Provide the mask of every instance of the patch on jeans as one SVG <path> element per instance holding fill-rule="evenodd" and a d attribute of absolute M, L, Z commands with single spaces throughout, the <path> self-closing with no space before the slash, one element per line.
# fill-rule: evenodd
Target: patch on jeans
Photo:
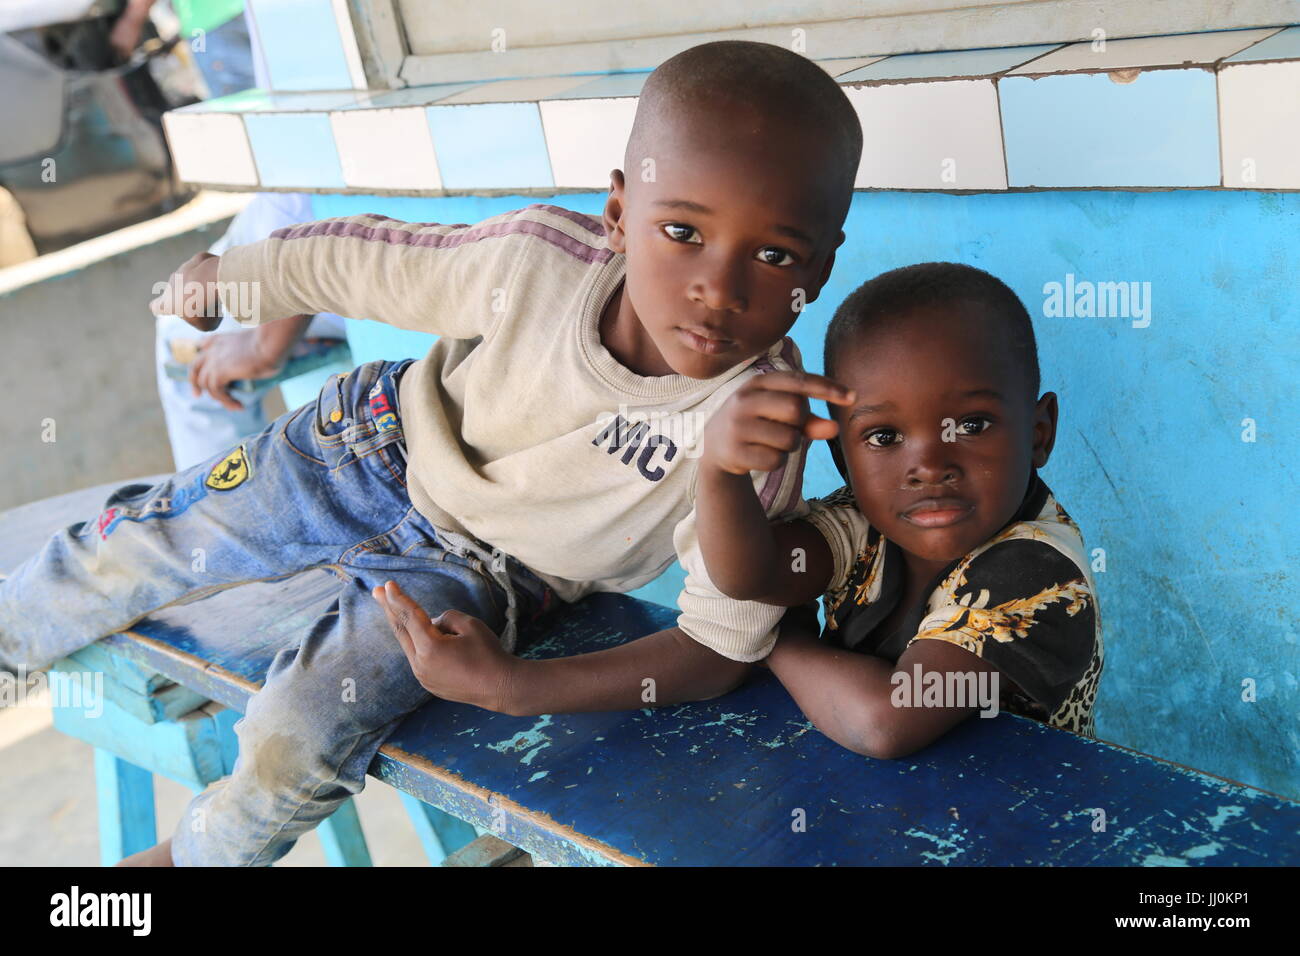
<path fill-rule="evenodd" d="M 118 513 L 118 509 L 114 507 L 108 509 L 100 515 L 97 524 L 97 530 L 102 540 L 107 538 L 108 533 L 111 531 Z"/>
<path fill-rule="evenodd" d="M 377 433 L 383 433 L 395 429 L 399 426 L 398 418 L 392 409 L 387 396 L 382 391 L 377 383 L 369 392 L 369 407 L 377 429 Z"/>
<path fill-rule="evenodd" d="M 251 470 L 245 451 L 243 444 L 230 453 L 212 468 L 205 482 L 207 487 L 217 490 L 229 490 L 241 484 L 249 477 Z"/>

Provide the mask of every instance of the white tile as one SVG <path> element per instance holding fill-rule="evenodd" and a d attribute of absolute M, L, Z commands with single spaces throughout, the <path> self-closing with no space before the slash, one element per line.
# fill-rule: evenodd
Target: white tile
<path fill-rule="evenodd" d="M 879 62 L 838 77 L 840 82 L 853 84 L 877 81 L 906 81 L 928 79 L 949 79 L 978 78 L 999 75 L 1057 49 L 1059 45 L 1046 45 L 907 54 L 891 56 Z"/>
<path fill-rule="evenodd" d="M 347 0 L 331 0 L 332 11 L 338 31 L 348 71 L 354 89 L 363 90 L 367 89 L 367 82 L 354 31 Z"/>
<path fill-rule="evenodd" d="M 1231 65 L 1221 68 L 1218 77 L 1219 104 L 1224 187 L 1232 188 L 1277 189 L 1300 189 L 1300 60 L 1290 62 Z"/>
<path fill-rule="evenodd" d="M 996 91 L 992 80 L 960 80 L 844 89 L 857 111 L 864 133 L 864 147 L 855 188 L 955 190 L 1006 189 L 1006 176 Z"/>
<path fill-rule="evenodd" d="M 816 61 L 816 63 L 832 77 L 838 77 L 855 70 L 885 59 L 883 55 L 879 56 L 847 58 Z"/>
<path fill-rule="evenodd" d="M 624 152 L 632 126 L 638 100 L 631 98 L 590 100 L 545 100 L 539 103 L 544 132 L 556 187 L 608 189 L 610 170 L 624 166 Z"/>
<path fill-rule="evenodd" d="M 439 105 L 497 102 L 530 102 L 560 93 L 592 80 L 592 75 L 577 75 L 503 80 L 481 84 L 474 88 L 439 101 Z"/>
<path fill-rule="evenodd" d="M 287 92 L 249 89 L 228 96 L 198 102 L 182 108 L 183 112 L 217 112 L 262 113 L 287 112 L 295 113 L 316 112 L 365 105 L 368 94 L 355 91 L 293 91 Z"/>
<path fill-rule="evenodd" d="M 232 113 L 192 113 L 168 112 L 162 117 L 179 178 L 185 182 L 242 186 L 257 186 L 259 181 L 250 145 L 240 115 Z"/>
<path fill-rule="evenodd" d="M 330 120 L 338 150 L 344 182 L 350 187 L 433 190 L 443 188 L 426 113 L 423 108 L 412 107 L 397 109 L 361 109 L 330 113 Z"/>
<path fill-rule="evenodd" d="M 1094 50 L 1092 41 L 1072 44 L 1011 71 L 1009 75 L 1078 71 L 1103 71 L 1184 64 L 1209 64 L 1232 55 L 1276 32 L 1276 28 L 1257 30 L 1228 31 L 1171 36 L 1108 40 L 1104 41 L 1104 50 Z"/>

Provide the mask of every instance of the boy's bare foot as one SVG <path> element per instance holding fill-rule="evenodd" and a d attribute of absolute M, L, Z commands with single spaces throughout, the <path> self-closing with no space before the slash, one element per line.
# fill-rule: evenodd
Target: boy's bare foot
<path fill-rule="evenodd" d="M 169 867 L 174 866 L 171 855 L 171 839 L 168 838 L 155 846 L 125 858 L 114 866 L 120 867 Z"/>

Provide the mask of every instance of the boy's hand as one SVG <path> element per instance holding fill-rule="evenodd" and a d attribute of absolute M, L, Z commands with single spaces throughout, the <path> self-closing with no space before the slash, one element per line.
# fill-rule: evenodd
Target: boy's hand
<path fill-rule="evenodd" d="M 732 474 L 746 475 L 753 471 L 771 472 L 780 467 L 787 454 L 798 449 L 803 439 L 833 438 L 839 432 L 835 421 L 812 415 L 807 398 L 819 398 L 831 403 L 846 404 L 854 400 L 855 393 L 831 379 L 806 372 L 778 371 L 755 376 L 733 394 L 709 421 L 704 430 L 701 464 Z"/>
<path fill-rule="evenodd" d="M 509 691 L 510 682 L 517 660 L 503 649 L 496 634 L 479 619 L 455 610 L 444 611 L 436 620 L 430 620 L 426 612 L 407 596 L 394 581 L 373 589 L 372 594 L 382 607 L 419 683 L 432 694 L 443 699 L 470 704 L 499 712 L 503 710 Z"/>
<path fill-rule="evenodd" d="M 154 315 L 178 315 L 193 327 L 206 332 L 214 329 L 221 323 L 221 306 L 216 287 L 220 257 L 204 252 L 197 254 L 187 261 L 163 283 L 155 283 L 153 290 L 155 297 L 149 305 Z"/>

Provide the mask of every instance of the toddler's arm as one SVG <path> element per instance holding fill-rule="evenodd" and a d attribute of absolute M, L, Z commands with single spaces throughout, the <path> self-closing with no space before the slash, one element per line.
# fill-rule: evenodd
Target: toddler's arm
<path fill-rule="evenodd" d="M 928 639 L 912 643 L 893 666 L 885 659 L 831 646 L 818 640 L 816 616 L 804 608 L 794 608 L 782 620 L 780 636 L 766 663 L 819 731 L 853 752 L 881 759 L 898 759 L 929 745 L 979 709 L 974 706 L 894 706 L 899 677 L 926 687 L 930 673 L 937 673 L 942 686 L 953 687 L 948 673 L 965 675 L 998 670 L 987 661 L 954 644 Z M 915 668 L 920 668 L 921 680 L 917 681 Z"/>
<path fill-rule="evenodd" d="M 810 415 L 807 397 L 815 397 L 839 404 L 853 400 L 853 393 L 827 378 L 799 371 L 778 371 L 756 376 L 733 394 L 705 427 L 696 491 L 696 530 L 708 575 L 719 590 L 733 599 L 796 607 L 822 595 L 830 580 L 832 556 L 823 536 L 809 523 L 799 520 L 770 524 L 756 493 L 750 473 L 773 471 L 808 438 L 831 438 L 837 433 L 836 423 Z"/>

